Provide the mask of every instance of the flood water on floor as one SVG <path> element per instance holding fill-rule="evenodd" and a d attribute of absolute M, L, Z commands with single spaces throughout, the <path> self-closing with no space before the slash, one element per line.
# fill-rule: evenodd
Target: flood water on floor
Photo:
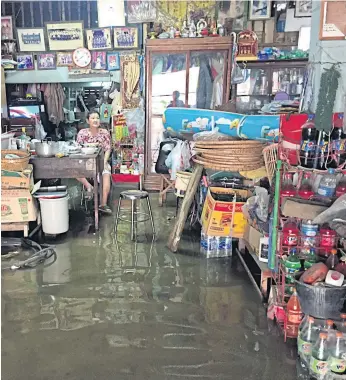
<path fill-rule="evenodd" d="M 136 244 L 130 241 L 129 225 L 123 223 L 119 225 L 117 243 L 113 234 L 114 217 L 103 217 L 99 234 L 89 233 L 82 220 L 67 237 L 59 238 L 56 246 L 57 258 L 53 265 L 40 266 L 32 270 L 2 273 L 2 377 L 9 380 L 114 379 L 142 380 L 189 379 L 243 379 L 290 380 L 296 378 L 295 361 L 295 348 L 284 343 L 276 328 L 268 323 L 260 300 L 235 254 L 229 259 L 202 259 L 199 255 L 199 240 L 189 232 L 184 235 L 178 255 L 171 253 L 166 246 L 167 238 L 174 221 L 174 207 L 156 208 L 157 200 L 153 196 L 152 203 L 157 233 L 157 241 L 151 242 L 150 224 L 139 230 Z"/>

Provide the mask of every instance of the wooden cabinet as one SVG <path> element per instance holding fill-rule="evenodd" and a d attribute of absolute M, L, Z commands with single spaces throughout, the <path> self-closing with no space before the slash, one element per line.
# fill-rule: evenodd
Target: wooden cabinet
<path fill-rule="evenodd" d="M 159 177 L 155 172 L 155 164 L 158 156 L 160 142 L 164 139 L 162 118 L 164 111 L 167 107 L 182 107 L 212 109 L 228 101 L 230 92 L 230 80 L 232 37 L 210 37 L 206 38 L 184 38 L 159 40 L 161 39 L 147 40 L 146 51 L 146 142 L 144 187 L 149 190 L 159 190 Z"/>
<path fill-rule="evenodd" d="M 279 61 L 259 61 L 247 63 L 237 62 L 243 72 L 244 78 L 246 78 L 245 82 L 232 87 L 232 97 L 236 103 L 236 108 L 237 112 L 247 114 L 256 114 L 265 104 L 270 103 L 278 92 L 286 93 L 290 99 L 299 98 L 302 94 L 305 71 L 307 60 L 301 60 Z"/>

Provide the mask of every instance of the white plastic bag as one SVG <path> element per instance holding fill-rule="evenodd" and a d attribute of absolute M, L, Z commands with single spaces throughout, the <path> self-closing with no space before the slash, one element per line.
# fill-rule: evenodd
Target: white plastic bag
<path fill-rule="evenodd" d="M 190 168 L 190 162 L 191 156 L 190 149 L 189 145 L 187 141 L 183 142 L 179 140 L 176 145 L 168 156 L 165 162 L 166 166 L 170 169 L 171 176 L 171 180 L 175 180 L 177 171 L 185 170 Z"/>
<path fill-rule="evenodd" d="M 35 139 L 40 140 L 44 140 L 47 135 L 41 122 L 38 118 L 35 118 Z"/>

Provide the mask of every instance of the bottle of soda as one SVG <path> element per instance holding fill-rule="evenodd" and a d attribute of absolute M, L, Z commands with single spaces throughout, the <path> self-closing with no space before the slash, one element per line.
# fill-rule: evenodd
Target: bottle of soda
<path fill-rule="evenodd" d="M 287 286 L 285 290 L 289 294 L 293 293 L 294 285 L 293 287 L 294 281 L 294 275 L 295 273 L 300 271 L 301 267 L 301 263 L 296 248 L 289 248 L 289 254 L 286 260 L 284 260 L 283 265 L 284 263 L 285 273 L 286 273 L 285 278 Z"/>
<path fill-rule="evenodd" d="M 284 173 L 283 177 L 281 195 L 283 197 L 292 197 L 296 195 L 296 189 L 293 184 L 293 173 Z"/>
<path fill-rule="evenodd" d="M 317 148 L 317 158 L 316 156 L 314 167 L 315 167 L 320 170 L 326 170 L 327 168 L 327 162 L 329 154 L 329 134 L 328 134 L 324 131 L 320 131 L 319 134 L 319 144 Z"/>
<path fill-rule="evenodd" d="M 345 361 L 346 353 L 345 340 L 344 340 L 342 331 L 341 333 L 339 330 L 336 334 L 336 341 L 331 350 L 330 353 L 328 360 L 328 365 L 329 369 L 332 373 L 340 375 L 340 374 L 344 374 L 346 371 L 346 359 Z"/>
<path fill-rule="evenodd" d="M 329 356 L 327 342 L 327 337 L 328 337 L 327 333 L 321 332 L 317 341 L 313 347 L 310 359 L 310 367 L 309 365 L 311 379 L 318 380 L 324 380 L 328 372 L 328 358 Z"/>
<path fill-rule="evenodd" d="M 292 218 L 288 218 L 283 227 L 282 233 L 283 235 L 283 245 L 288 246 L 296 246 L 298 243 L 298 237 L 300 233 L 296 221 Z"/>
<path fill-rule="evenodd" d="M 300 337 L 301 333 L 303 330 L 307 325 L 309 321 L 309 315 L 307 314 L 305 314 L 302 320 L 302 321 L 299 326 L 298 331 L 298 338 Z"/>
<path fill-rule="evenodd" d="M 335 268 L 339 262 L 339 259 L 337 255 L 337 251 L 336 249 L 332 249 L 330 253 L 331 253 L 329 257 L 327 258 L 326 262 L 326 266 L 331 270 L 335 270 Z"/>
<path fill-rule="evenodd" d="M 336 188 L 335 196 L 338 198 L 339 197 L 346 193 L 346 176 L 343 176 L 343 177 L 339 182 Z"/>
<path fill-rule="evenodd" d="M 304 172 L 300 187 L 299 186 L 298 195 L 300 198 L 309 200 L 314 194 L 311 183 L 311 173 L 309 172 Z"/>
<path fill-rule="evenodd" d="M 302 136 L 300 152 L 300 165 L 309 168 L 313 168 L 315 154 L 317 141 L 317 131 L 316 131 L 313 119 L 314 115 L 309 115 L 308 119 L 301 128 L 302 130 Z"/>
<path fill-rule="evenodd" d="M 313 316 L 308 318 L 308 322 L 307 324 L 301 332 L 300 337 L 298 337 L 297 346 L 298 344 L 298 354 L 300 357 L 303 364 L 307 367 L 308 367 L 310 361 L 310 357 L 312 352 L 312 348 L 316 341 L 317 336 L 316 335 L 316 329 L 314 329 L 314 320 Z"/>
<path fill-rule="evenodd" d="M 287 317 L 286 336 L 289 337 L 294 338 L 298 336 L 298 334 L 299 326 L 302 320 L 303 316 L 303 315 L 298 297 L 297 293 L 295 288 L 293 288 L 293 293 L 290 298 L 287 304 Z"/>
<path fill-rule="evenodd" d="M 345 152 L 345 141 L 346 135 L 341 127 L 335 127 L 331 135 L 331 154 L 332 152 L 331 158 L 328 163 L 328 167 L 333 168 L 338 168 L 343 162 L 342 163 L 342 158 Z"/>
<path fill-rule="evenodd" d="M 346 257 L 344 256 L 343 255 L 340 259 L 339 263 L 336 265 L 335 270 L 339 272 L 340 273 L 342 273 L 345 277 L 346 275 Z"/>

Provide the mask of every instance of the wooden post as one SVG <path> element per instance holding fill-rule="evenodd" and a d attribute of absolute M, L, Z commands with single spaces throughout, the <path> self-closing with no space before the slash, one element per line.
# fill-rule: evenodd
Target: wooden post
<path fill-rule="evenodd" d="M 189 182 L 187 188 L 180 210 L 173 229 L 169 237 L 168 242 L 168 248 L 173 252 L 177 251 L 182 232 L 184 228 L 186 220 L 198 186 L 201 178 L 203 169 L 203 165 L 199 164 L 195 164 L 194 170 L 191 177 Z"/>

